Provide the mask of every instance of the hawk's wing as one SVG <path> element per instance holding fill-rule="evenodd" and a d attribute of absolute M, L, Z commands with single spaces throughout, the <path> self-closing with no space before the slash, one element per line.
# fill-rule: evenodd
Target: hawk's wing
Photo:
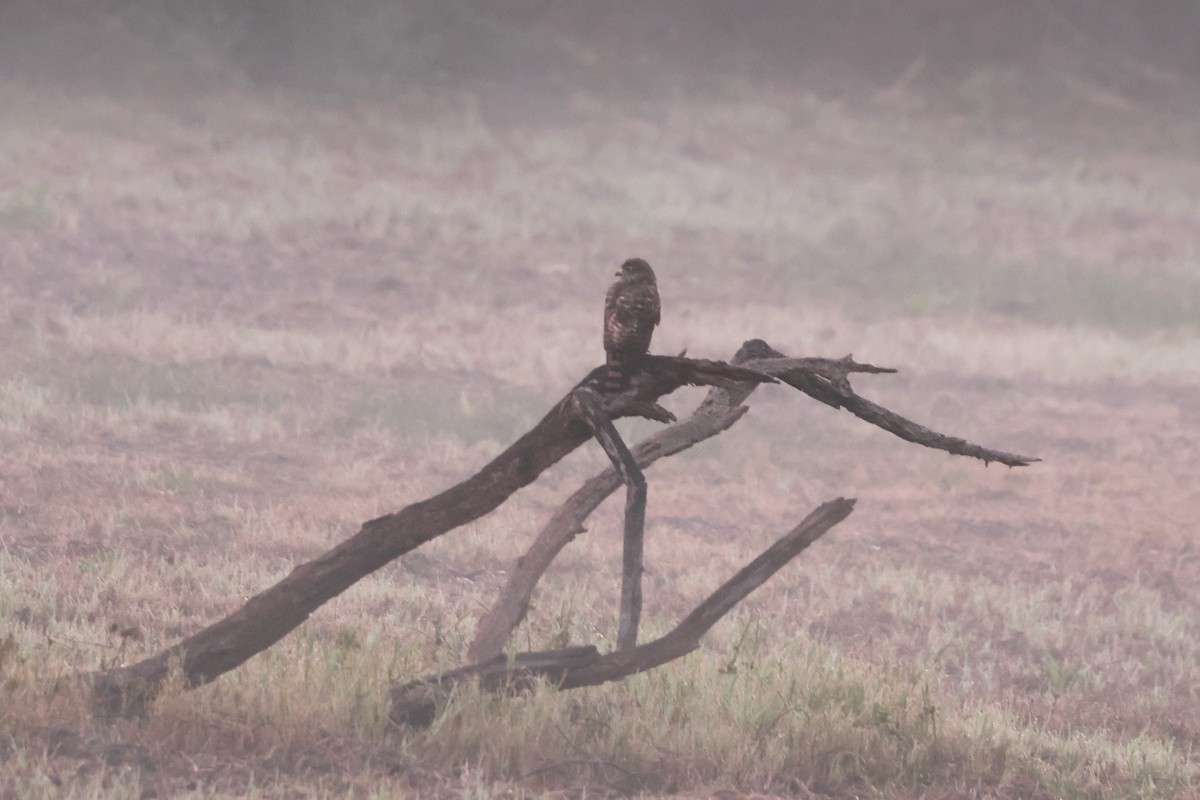
<path fill-rule="evenodd" d="M 606 351 L 621 351 L 631 353 L 645 353 L 648 349 L 653 331 L 660 319 L 660 302 L 654 285 L 617 283 L 611 287 L 606 297 L 604 341 Z"/>

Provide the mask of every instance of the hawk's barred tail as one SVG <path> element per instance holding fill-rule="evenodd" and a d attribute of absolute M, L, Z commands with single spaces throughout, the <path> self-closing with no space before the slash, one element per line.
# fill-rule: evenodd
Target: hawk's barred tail
<path fill-rule="evenodd" d="M 608 354 L 606 369 L 603 380 L 603 389 L 607 392 L 618 392 L 623 387 L 625 380 L 625 364 L 621 354 L 615 352 Z"/>

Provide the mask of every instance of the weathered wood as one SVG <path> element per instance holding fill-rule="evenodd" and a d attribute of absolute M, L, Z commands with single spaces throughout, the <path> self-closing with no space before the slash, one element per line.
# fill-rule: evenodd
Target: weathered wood
<path fill-rule="evenodd" d="M 746 361 L 743 366 L 768 374 L 832 407 L 842 409 L 907 441 L 926 447 L 981 460 L 986 465 L 994 461 L 1011 467 L 1028 465 L 1038 462 L 1039 458 L 1015 454 L 975 445 L 960 438 L 942 434 L 905 418 L 857 394 L 850 386 L 848 378 L 849 373 L 888 373 L 896 370 L 855 363 L 849 355 L 839 360 L 821 359 L 790 359 L 771 349 L 772 356 Z"/>
<path fill-rule="evenodd" d="M 617 649 L 628 650 L 636 646 L 642 606 L 642 584 L 644 541 L 644 527 L 647 487 L 645 477 L 612 422 L 601 408 L 599 396 L 590 388 L 580 388 L 573 393 L 572 400 L 577 413 L 588 424 L 626 486 L 626 502 L 623 538 L 622 577 L 618 621 Z"/>
<path fill-rule="evenodd" d="M 468 651 L 468 659 L 481 663 L 503 651 L 513 631 L 526 614 L 536 585 L 557 554 L 577 535 L 583 532 L 583 521 L 624 481 L 617 470 L 609 469 L 594 476 L 568 498 L 549 520 L 525 555 L 518 560 L 496 602 L 478 623 L 476 635 Z M 749 410 L 741 404 L 758 385 L 758 381 L 740 381 L 713 388 L 690 417 L 645 439 L 632 449 L 632 455 L 639 468 L 644 469 L 660 459 L 680 452 L 727 429 Z M 758 339 L 744 344 L 729 363 L 739 365 L 751 358 L 769 357 L 772 351 Z"/>
<path fill-rule="evenodd" d="M 840 498 L 827 502 L 812 512 L 799 524 L 719 588 L 694 610 L 675 628 L 661 638 L 634 648 L 601 655 L 593 648 L 571 648 L 567 650 L 520 654 L 510 663 L 502 653 L 479 665 L 462 668 L 395 687 L 391 692 L 391 720 L 397 724 L 420 726 L 428 725 L 453 688 L 468 681 L 478 681 L 486 689 L 507 688 L 528 688 L 534 678 L 543 677 L 552 685 L 565 690 L 608 682 L 651 669 L 690 653 L 717 621 L 796 556 L 852 512 L 856 500 Z"/>
<path fill-rule="evenodd" d="M 143 662 L 90 675 L 98 708 L 103 711 L 133 710 L 156 694 L 176 664 L 187 687 L 203 684 L 234 668 L 281 639 L 320 606 L 368 574 L 426 542 L 486 514 L 589 438 L 589 428 L 578 416 L 569 393 L 532 429 L 475 475 L 436 496 L 363 524 L 359 532 L 321 557 L 300 566 L 274 586 L 252 598 L 230 615 Z M 1028 465 L 1038 459 L 988 449 L 927 429 L 856 395 L 849 387 L 848 373 L 887 371 L 845 359 L 787 359 L 757 339 L 746 344 L 756 352 L 743 366 L 681 357 L 645 355 L 620 392 L 601 393 L 600 405 L 609 419 L 637 415 L 664 421 L 674 419 L 656 401 L 685 384 L 735 388 L 775 381 L 776 373 L 794 387 L 834 407 L 842 408 L 907 440 L 953 453 L 1016 466 Z M 598 367 L 571 391 L 601 389 L 605 368 Z M 723 429 L 734 423 L 744 410 L 731 408 L 718 415 Z M 654 450 L 634 448 L 635 462 Z M 492 643 L 498 637 L 499 625 L 491 635 Z"/>
<path fill-rule="evenodd" d="M 186 686 L 204 685 L 275 643 L 306 620 L 313 611 L 361 579 L 399 556 L 455 528 L 484 516 L 590 437 L 589 427 L 575 414 L 569 393 L 532 429 L 473 476 L 438 495 L 363 524 L 360 531 L 319 558 L 299 566 L 277 584 L 255 596 L 232 614 L 144 661 L 90 675 L 97 709 L 107 714 L 135 710 L 158 692 L 174 666 L 178 664 Z M 603 396 L 603 410 L 613 419 L 655 408 L 657 399 L 684 385 L 724 385 L 741 380 L 773 381 L 767 376 L 719 362 L 653 355 L 639 362 L 639 367 L 621 391 Z M 575 389 L 598 387 L 604 376 L 604 366 L 592 371 Z"/>
<path fill-rule="evenodd" d="M 918 425 L 858 395 L 851 386 L 848 375 L 896 373 L 894 369 L 855 362 L 850 355 L 840 359 L 814 358 L 789 358 L 761 340 L 746 341 L 729 363 L 762 374 L 771 375 L 832 408 L 843 409 L 908 441 L 958 454 L 1020 467 L 1039 460 L 978 446 Z M 468 655 L 471 660 L 482 661 L 502 651 L 515 629 L 527 612 L 538 581 L 561 550 L 583 530 L 583 522 L 622 482 L 620 475 L 611 468 L 591 478 L 561 505 L 514 567 L 495 604 L 481 618 Z M 631 450 L 636 463 L 644 470 L 660 458 L 672 455 L 723 431 L 738 421 L 747 410 L 742 404 L 760 383 L 748 381 L 716 386 L 690 417 L 650 436 Z"/>
<path fill-rule="evenodd" d="M 598 650 L 592 646 L 580 646 L 558 650 L 516 654 L 511 660 L 503 652 L 483 662 L 396 687 L 391 692 L 391 719 L 398 724 L 405 724 L 415 727 L 426 727 L 432 722 L 438 708 L 445 700 L 454 687 L 469 681 L 477 681 L 482 688 L 491 691 L 520 691 L 530 688 L 537 680 L 542 679 L 557 684 L 562 682 L 568 670 L 590 665 L 600 656 Z"/>

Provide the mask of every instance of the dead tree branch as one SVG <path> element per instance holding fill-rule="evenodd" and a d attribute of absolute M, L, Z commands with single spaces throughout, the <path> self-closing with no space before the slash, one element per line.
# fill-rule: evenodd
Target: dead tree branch
<path fill-rule="evenodd" d="M 578 415 L 586 421 L 626 486 L 626 503 L 624 523 L 622 577 L 617 644 L 619 650 L 628 650 L 636 646 L 642 603 L 641 577 L 643 572 L 644 528 L 647 489 L 645 477 L 610 419 L 601 408 L 599 394 L 586 387 L 572 393 L 572 401 Z"/>
<path fill-rule="evenodd" d="M 571 689 L 618 680 L 656 667 L 686 655 L 697 648 L 703 636 L 730 610 L 811 544 L 850 514 L 855 504 L 853 499 L 839 498 L 825 503 L 719 588 L 671 631 L 657 640 L 629 649 L 602 655 L 593 647 L 575 647 L 564 650 L 519 654 L 511 660 L 501 653 L 482 663 L 412 682 L 393 688 L 390 717 L 394 723 L 418 726 L 428 725 L 453 687 L 476 680 L 484 689 L 521 691 L 541 678 L 561 689 Z"/>
<path fill-rule="evenodd" d="M 276 585 L 255 596 L 230 615 L 156 655 L 134 664 L 90 675 L 97 708 L 106 713 L 133 711 L 155 696 L 176 664 L 186 685 L 194 687 L 211 681 L 267 648 L 305 621 L 316 609 L 364 577 L 411 550 L 455 528 L 486 515 L 560 459 L 589 439 L 589 427 L 578 417 L 569 393 L 533 428 L 474 475 L 438 495 L 363 524 L 359 532 L 313 561 L 300 565 Z M 604 395 L 602 406 L 609 419 L 638 415 L 661 419 L 664 412 L 656 400 L 684 385 L 727 385 L 740 381 L 772 381 L 769 376 L 719 362 L 664 356 L 647 356 L 621 391 Z M 572 390 L 600 387 L 605 369 L 600 366 Z"/>
<path fill-rule="evenodd" d="M 297 567 L 279 583 L 257 595 L 227 617 L 148 659 L 90 676 L 98 709 L 109 712 L 134 710 L 155 696 L 176 664 L 187 686 L 204 685 L 280 640 L 328 600 L 397 557 L 457 527 L 484 516 L 592 435 L 580 396 L 595 392 L 599 408 L 591 411 L 610 420 L 630 415 L 671 422 L 673 418 L 657 401 L 684 384 L 724 387 L 726 394 L 712 393 L 699 412 L 657 441 L 637 446 L 621 464 L 639 469 L 658 458 L 683 449 L 732 425 L 746 410 L 738 406 L 758 383 L 775 382 L 773 375 L 830 406 L 845 409 L 911 442 L 1018 467 L 1036 459 L 990 450 L 926 429 L 856 395 L 849 386 L 848 373 L 889 371 L 849 360 L 788 359 L 757 340 L 747 343 L 748 357 L 743 366 L 679 357 L 645 356 L 620 392 L 602 393 L 603 367 L 595 369 L 551 410 L 536 426 L 470 478 L 433 497 L 363 524 L 359 532 L 317 559 Z M 528 604 L 528 597 L 543 567 L 524 572 L 525 584 L 504 596 L 513 602 L 500 615 L 481 651 L 497 653 Z M 614 483 L 592 480 L 583 488 L 591 492 L 574 514 L 588 504 L 593 508 L 622 481 L 613 471 Z M 634 663 L 621 661 L 669 638 L 605 656 L 604 661 L 575 671 L 573 680 L 603 665 Z M 578 517 L 563 516 L 567 540 L 580 530 L 589 508 Z M 562 541 L 548 547 L 549 559 L 566 543 Z"/>
<path fill-rule="evenodd" d="M 850 384 L 849 375 L 857 373 L 870 374 L 896 373 L 895 369 L 857 363 L 849 355 L 841 359 L 812 358 L 790 359 L 759 339 L 745 342 L 729 363 L 779 379 L 832 408 L 845 408 L 861 418 L 908 441 L 957 454 L 1004 463 L 1010 466 L 1023 466 L 1039 460 L 985 448 L 931 430 L 910 421 L 856 394 Z M 546 524 L 524 556 L 518 560 L 495 604 L 481 617 L 468 656 L 472 661 L 483 662 L 501 652 L 528 610 L 536 584 L 563 547 L 584 531 L 583 522 L 623 481 L 616 471 L 609 469 L 594 476 L 567 499 Z M 676 454 L 733 426 L 748 409 L 741 405 L 759 384 L 745 382 L 715 387 L 690 417 L 658 432 L 634 446 L 631 452 L 639 467 L 645 469 L 662 457 Z"/>
<path fill-rule="evenodd" d="M 790 359 L 768 347 L 770 356 L 746 361 L 743 366 L 772 376 L 832 407 L 843 409 L 907 441 L 927 447 L 982 460 L 986 465 L 994 461 L 1011 467 L 1027 466 L 1041 459 L 1019 455 L 975 445 L 960 438 L 939 433 L 907 419 L 855 393 L 849 384 L 848 375 L 853 372 L 882 373 L 896 372 L 892 369 L 856 364 L 849 355 L 839 360 L 821 359 Z"/>
<path fill-rule="evenodd" d="M 518 560 L 497 601 L 478 623 L 476 635 L 468 651 L 468 658 L 474 662 L 484 662 L 503 651 L 510 636 L 527 612 L 533 592 L 542 575 L 562 549 L 578 534 L 584 532 L 583 522 L 610 494 L 622 485 L 622 478 L 616 470 L 610 469 L 596 475 L 569 497 L 547 523 L 525 555 Z M 741 405 L 759 383 L 742 381 L 713 388 L 690 417 L 645 439 L 631 450 L 638 467 L 644 469 L 659 459 L 678 453 L 729 428 L 747 412 L 747 407 Z M 743 345 L 730 363 L 738 366 L 751 358 L 769 357 L 772 351 L 762 342 L 755 340 Z"/>

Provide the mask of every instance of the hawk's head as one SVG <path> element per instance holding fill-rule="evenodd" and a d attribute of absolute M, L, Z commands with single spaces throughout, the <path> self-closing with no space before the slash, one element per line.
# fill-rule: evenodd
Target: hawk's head
<path fill-rule="evenodd" d="M 616 275 L 623 279 L 633 281 L 644 281 L 652 283 L 655 282 L 655 275 L 649 264 L 644 259 L 638 258 L 632 258 L 625 261 Z"/>

